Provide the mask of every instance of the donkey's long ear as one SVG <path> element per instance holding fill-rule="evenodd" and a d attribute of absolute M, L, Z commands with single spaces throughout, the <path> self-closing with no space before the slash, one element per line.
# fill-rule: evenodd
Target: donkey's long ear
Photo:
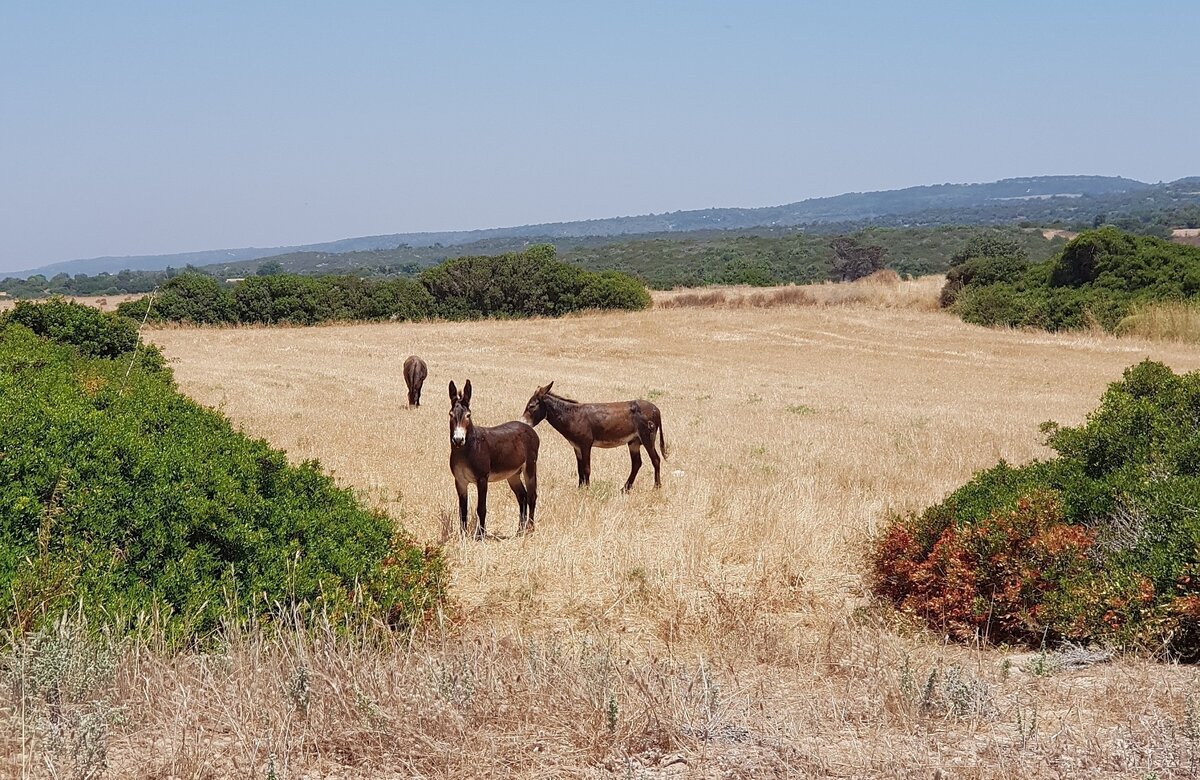
<path fill-rule="evenodd" d="M 538 389 L 537 394 L 539 397 L 543 397 L 547 395 L 550 391 L 552 387 L 554 382 L 552 381 L 545 386 Z"/>
<path fill-rule="evenodd" d="M 453 405 L 457 402 L 458 398 L 458 391 L 454 382 L 451 380 L 449 383 L 449 396 L 451 404 Z"/>
<path fill-rule="evenodd" d="M 463 406 L 469 407 L 472 393 L 472 387 L 469 378 L 465 383 L 463 390 L 461 402 Z"/>

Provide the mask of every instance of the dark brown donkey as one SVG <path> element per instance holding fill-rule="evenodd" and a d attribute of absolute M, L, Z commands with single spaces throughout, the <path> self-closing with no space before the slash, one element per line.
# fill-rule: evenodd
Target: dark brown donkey
<path fill-rule="evenodd" d="M 474 426 L 471 421 L 470 403 L 472 388 L 468 379 L 460 396 L 453 381 L 449 383 L 450 409 L 450 470 L 454 477 L 459 505 L 460 526 L 463 534 L 467 532 L 468 485 L 473 484 L 477 487 L 477 524 L 475 539 L 482 539 L 485 533 L 488 483 L 507 480 L 517 499 L 520 514 L 518 534 L 533 533 L 537 493 L 537 460 L 540 443 L 537 433 L 525 422 L 515 421 L 492 427 Z"/>
<path fill-rule="evenodd" d="M 403 365 L 403 374 L 408 390 L 408 402 L 410 406 L 419 406 L 422 387 L 428 373 L 427 367 L 424 361 L 413 354 L 407 358 Z"/>
<path fill-rule="evenodd" d="M 645 400 L 605 403 L 582 403 L 551 393 L 552 383 L 537 389 L 528 403 L 523 416 L 523 421 L 535 426 L 545 418 L 574 448 L 577 458 L 579 486 L 590 484 L 590 460 L 592 447 L 611 448 L 628 444 L 631 460 L 631 471 L 623 490 L 629 491 L 642 464 L 640 450 L 644 446 L 647 450 L 654 468 L 656 489 L 661 487 L 659 455 L 655 448 L 655 431 L 665 458 L 667 449 L 663 435 L 660 410 L 652 403 Z"/>

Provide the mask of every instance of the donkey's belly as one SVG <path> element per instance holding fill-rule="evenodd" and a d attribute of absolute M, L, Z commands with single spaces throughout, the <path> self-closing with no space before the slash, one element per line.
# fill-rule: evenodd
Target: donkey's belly
<path fill-rule="evenodd" d="M 477 482 L 479 477 L 478 473 L 468 465 L 464 464 L 454 468 L 452 472 L 456 479 L 466 483 L 473 484 Z M 521 467 L 509 470 L 493 471 L 488 474 L 488 482 L 495 482 L 506 481 L 515 474 L 520 473 Z"/>
<path fill-rule="evenodd" d="M 519 473 L 522 469 L 518 468 L 509 471 L 493 472 L 489 474 L 488 479 L 489 482 L 495 482 L 506 481 L 512 477 L 515 474 Z"/>
<path fill-rule="evenodd" d="M 610 439 L 606 440 L 597 440 L 593 442 L 593 447 L 604 448 L 612 448 L 624 446 L 639 439 L 637 432 L 633 432 L 621 438 Z"/>

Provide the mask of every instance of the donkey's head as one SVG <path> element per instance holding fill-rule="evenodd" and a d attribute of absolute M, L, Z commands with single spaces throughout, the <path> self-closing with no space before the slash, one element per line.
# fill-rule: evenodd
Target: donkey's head
<path fill-rule="evenodd" d="M 553 381 L 543 387 L 539 387 L 531 397 L 526 407 L 522 416 L 522 420 L 527 424 L 535 426 L 545 419 L 547 413 L 545 400 L 553 385 Z"/>
<path fill-rule="evenodd" d="M 465 444 L 472 426 L 469 405 L 472 392 L 471 381 L 467 380 L 460 395 L 454 381 L 449 382 L 449 394 L 451 405 L 449 416 L 451 447 L 461 446 Z"/>

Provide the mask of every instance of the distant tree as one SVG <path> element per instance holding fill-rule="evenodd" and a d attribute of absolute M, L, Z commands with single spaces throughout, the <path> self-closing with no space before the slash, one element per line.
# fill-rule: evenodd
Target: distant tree
<path fill-rule="evenodd" d="M 831 271 L 842 281 L 853 281 L 867 276 L 885 267 L 884 255 L 886 250 L 882 247 L 874 245 L 863 246 L 854 238 L 843 236 L 831 240 L 830 245 L 836 255 Z"/>
<path fill-rule="evenodd" d="M 272 276 L 280 274 L 284 272 L 282 264 L 276 261 L 268 261 L 258 265 L 256 272 L 256 276 Z"/>

